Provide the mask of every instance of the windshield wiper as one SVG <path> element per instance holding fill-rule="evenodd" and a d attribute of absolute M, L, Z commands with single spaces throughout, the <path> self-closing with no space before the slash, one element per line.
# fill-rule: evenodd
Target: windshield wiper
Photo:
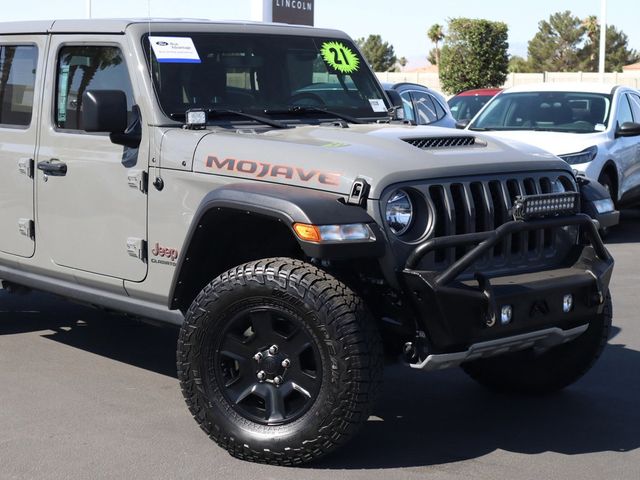
<path fill-rule="evenodd" d="M 281 129 L 290 128 L 289 126 L 279 121 L 270 119 L 263 116 L 251 114 L 237 110 L 223 109 L 204 109 L 208 117 L 212 116 L 229 114 L 230 115 L 234 115 L 249 119 Z M 169 116 L 173 119 L 185 119 L 186 115 L 185 113 L 171 113 Z"/>
<path fill-rule="evenodd" d="M 322 113 L 339 118 L 349 123 L 358 124 L 364 124 L 365 122 L 352 116 L 328 110 L 323 108 L 311 106 L 290 106 L 285 109 L 268 109 L 264 110 L 264 114 L 284 114 L 305 115 L 311 113 Z"/>

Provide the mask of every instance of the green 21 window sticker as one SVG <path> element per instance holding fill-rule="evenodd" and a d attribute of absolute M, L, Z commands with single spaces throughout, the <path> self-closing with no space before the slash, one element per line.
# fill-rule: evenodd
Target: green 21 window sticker
<path fill-rule="evenodd" d="M 339 72 L 349 74 L 357 71 L 360 65 L 360 61 L 356 54 L 347 46 L 340 42 L 334 41 L 322 43 L 320 51 L 323 58 L 328 65 Z"/>

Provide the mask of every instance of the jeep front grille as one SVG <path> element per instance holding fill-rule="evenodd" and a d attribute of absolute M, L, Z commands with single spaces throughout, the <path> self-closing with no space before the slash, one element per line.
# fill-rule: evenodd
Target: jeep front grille
<path fill-rule="evenodd" d="M 454 136 L 450 137 L 442 137 L 420 138 L 414 138 L 402 139 L 406 142 L 418 148 L 423 149 L 443 148 L 452 147 L 456 147 L 476 145 L 476 138 L 472 136 Z"/>
<path fill-rule="evenodd" d="M 512 219 L 510 211 L 516 196 L 549 193 L 557 190 L 560 185 L 567 191 L 577 191 L 574 180 L 567 173 L 528 173 L 521 176 L 510 175 L 496 178 L 472 177 L 447 182 L 429 183 L 413 187 L 432 203 L 432 212 L 435 216 L 433 236 L 438 237 L 494 230 L 496 228 Z M 477 271 L 505 270 L 518 269 L 543 264 L 548 265 L 555 259 L 565 258 L 576 234 L 559 229 L 545 229 L 511 235 L 494 247 L 491 253 L 474 266 Z M 424 258 L 422 268 L 438 270 L 444 268 L 460 258 L 474 246 L 440 249 Z"/>

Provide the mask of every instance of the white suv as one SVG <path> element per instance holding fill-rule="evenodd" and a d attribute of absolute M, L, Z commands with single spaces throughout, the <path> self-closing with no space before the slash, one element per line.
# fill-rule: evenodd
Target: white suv
<path fill-rule="evenodd" d="M 513 87 L 494 97 L 468 126 L 468 130 L 493 132 L 501 138 L 519 140 L 545 149 L 567 161 L 578 172 L 597 180 L 607 188 L 616 204 L 625 205 L 640 203 L 640 91 L 629 87 L 590 83 L 570 84 L 558 84 L 553 83 Z"/>

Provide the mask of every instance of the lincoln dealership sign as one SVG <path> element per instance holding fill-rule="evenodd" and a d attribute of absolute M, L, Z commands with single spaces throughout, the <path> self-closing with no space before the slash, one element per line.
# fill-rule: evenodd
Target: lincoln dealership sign
<path fill-rule="evenodd" d="M 313 26 L 314 22 L 314 0 L 272 0 L 272 21 L 275 22 Z"/>
<path fill-rule="evenodd" d="M 254 21 L 283 23 L 314 26 L 314 12 L 316 0 L 252 0 L 251 4 L 252 14 L 251 16 Z"/>

